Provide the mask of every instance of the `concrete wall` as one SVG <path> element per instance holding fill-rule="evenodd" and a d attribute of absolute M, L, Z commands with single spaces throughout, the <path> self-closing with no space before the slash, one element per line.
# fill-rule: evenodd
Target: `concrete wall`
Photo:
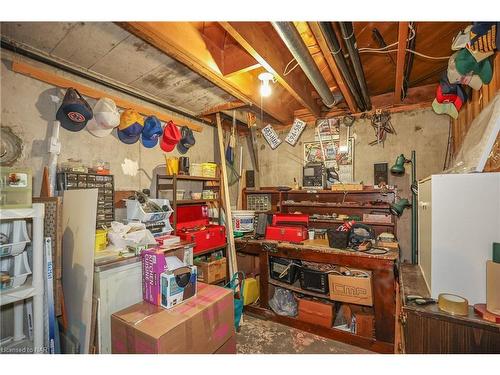
<path fill-rule="evenodd" d="M 391 166 L 399 154 L 403 153 L 409 158 L 411 150 L 415 150 L 417 157 L 417 178 L 420 179 L 443 170 L 450 121 L 448 116 L 435 114 L 432 109 L 424 110 L 393 114 L 391 120 L 398 135 L 388 135 L 385 145 L 371 146 L 367 144 L 375 139 L 374 132 L 369 120 L 357 120 L 352 128 L 355 139 L 354 172 L 354 179 L 369 185 L 373 185 L 373 163 L 386 162 Z M 303 147 L 302 142 L 314 141 L 314 127 L 308 127 L 304 132 L 297 145 L 293 147 L 284 142 L 275 151 L 271 150 L 263 137 L 259 137 L 260 186 L 292 185 L 295 177 L 301 185 L 302 177 L 302 163 Z M 411 217 L 410 210 L 406 210 L 398 222 L 398 237 L 402 245 L 402 254 L 404 259 L 410 259 L 410 223 Z M 410 168 L 408 165 L 405 176 L 389 176 L 389 184 L 397 185 L 400 190 L 400 196 L 410 198 Z M 282 140 L 286 135 L 286 131 L 281 136 Z"/>
<path fill-rule="evenodd" d="M 47 143 L 52 131 L 52 126 L 58 106 L 51 101 L 50 96 L 55 95 L 63 98 L 64 91 L 48 84 L 16 73 L 10 70 L 10 63 L 7 59 L 13 56 L 9 54 L 3 52 L 1 66 L 1 118 L 2 126 L 10 126 L 13 130 L 24 142 L 24 150 L 22 158 L 16 165 L 32 167 L 34 174 L 34 183 L 33 187 L 34 195 L 38 195 L 41 184 L 41 172 L 48 162 Z M 62 146 L 58 161 L 64 161 L 69 158 L 80 159 L 85 162 L 91 163 L 94 159 L 102 159 L 110 162 L 112 172 L 115 176 L 117 190 L 125 190 L 150 188 L 150 181 L 146 173 L 151 177 L 154 167 L 165 164 L 165 156 L 180 156 L 176 149 L 170 153 L 166 154 L 160 149 L 159 145 L 152 149 L 147 149 L 139 142 L 133 145 L 126 145 L 118 139 L 115 131 L 109 136 L 102 138 L 95 137 L 85 130 L 74 133 L 61 128 L 60 139 Z M 203 126 L 203 130 L 200 134 L 195 131 L 196 145 L 190 149 L 185 156 L 190 157 L 191 162 L 215 161 L 214 144 L 216 140 L 216 132 L 214 128 L 209 126 Z M 147 105 L 158 110 L 163 110 L 150 104 L 87 81 L 59 72 L 62 76 L 67 76 L 74 80 L 126 98 L 138 103 Z M 136 176 L 127 176 L 122 171 L 121 165 L 125 158 L 138 162 L 141 169 Z M 50 67 L 29 61 L 32 64 L 40 66 L 49 71 L 56 71 Z M 89 104 L 93 106 L 96 100 L 88 99 Z"/>

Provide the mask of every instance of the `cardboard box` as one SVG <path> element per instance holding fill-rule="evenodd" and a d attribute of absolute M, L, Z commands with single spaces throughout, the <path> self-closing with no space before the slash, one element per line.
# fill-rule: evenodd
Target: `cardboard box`
<path fill-rule="evenodd" d="M 161 274 L 167 270 L 166 256 L 175 256 L 188 265 L 193 265 L 193 248 L 191 243 L 187 242 L 180 242 L 179 244 L 163 247 L 159 247 L 143 250 L 141 254 L 142 261 L 143 291 L 143 299 L 148 302 L 157 305 L 161 305 L 161 290 L 160 286 L 161 278 Z"/>
<path fill-rule="evenodd" d="M 359 311 L 359 312 L 354 313 L 356 324 L 355 334 L 365 337 L 370 338 L 375 338 L 375 321 L 373 313 Z"/>
<path fill-rule="evenodd" d="M 305 299 L 302 298 L 298 300 L 298 314 L 297 318 L 302 321 L 330 328 L 332 327 L 334 319 L 334 310 L 332 304 L 323 303 L 318 301 Z"/>
<path fill-rule="evenodd" d="M 145 354 L 164 353 L 180 354 L 189 353 L 213 353 L 220 349 L 235 335 L 233 293 L 228 289 L 199 282 L 197 296 L 169 310 L 148 303 L 143 301 L 111 315 L 112 353 L 124 354 L 141 353 Z"/>
<path fill-rule="evenodd" d="M 197 291 L 197 266 L 186 266 L 161 274 L 161 306 L 168 309 L 180 304 L 195 296 Z"/>
<path fill-rule="evenodd" d="M 222 259 L 211 261 L 202 261 L 198 260 L 194 263 L 198 268 L 198 279 L 203 282 L 210 284 L 215 282 L 224 280 L 227 275 L 227 261 L 225 257 L 221 258 Z"/>
<path fill-rule="evenodd" d="M 236 337 L 237 336 L 233 335 L 218 349 L 213 353 L 216 354 L 235 354 L 237 353 L 236 342 Z"/>
<path fill-rule="evenodd" d="M 363 214 L 363 221 L 369 222 L 380 223 L 392 223 L 392 215 L 388 214 L 365 214 L 367 213 Z"/>
<path fill-rule="evenodd" d="M 352 273 L 361 272 L 369 275 L 367 277 L 351 276 L 347 276 L 335 274 L 332 273 L 328 275 L 329 283 L 330 299 L 337 301 L 358 304 L 368 306 L 373 306 L 372 287 L 372 273 L 369 271 L 364 271 L 351 269 Z"/>

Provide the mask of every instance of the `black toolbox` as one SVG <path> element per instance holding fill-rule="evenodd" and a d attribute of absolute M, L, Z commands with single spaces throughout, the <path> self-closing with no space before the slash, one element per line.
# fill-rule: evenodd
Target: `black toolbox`
<path fill-rule="evenodd" d="M 290 284 L 293 284 L 297 279 L 300 272 L 300 261 L 290 259 L 274 257 L 269 257 L 270 272 L 270 276 L 272 279 Z"/>
<path fill-rule="evenodd" d="M 300 272 L 300 284 L 302 289 L 315 292 L 324 294 L 328 294 L 329 292 L 328 273 L 304 267 L 301 267 Z"/>

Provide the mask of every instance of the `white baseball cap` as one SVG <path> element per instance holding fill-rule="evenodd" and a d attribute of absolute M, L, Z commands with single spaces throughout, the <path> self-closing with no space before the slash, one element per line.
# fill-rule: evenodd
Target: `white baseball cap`
<path fill-rule="evenodd" d="M 470 42 L 470 32 L 472 28 L 471 24 L 464 29 L 460 31 L 459 32 L 453 40 L 452 43 L 451 49 L 457 51 L 461 49 L 466 47 Z"/>
<path fill-rule="evenodd" d="M 472 88 L 475 90 L 481 89 L 483 83 L 480 77 L 476 74 L 469 73 L 465 75 L 459 73 L 456 67 L 455 59 L 459 52 L 455 52 L 450 58 L 448 63 L 447 76 L 450 83 L 456 83 L 470 86 Z"/>
<path fill-rule="evenodd" d="M 93 109 L 93 119 L 89 120 L 86 127 L 91 134 L 97 137 L 104 137 L 108 135 L 112 132 L 113 128 L 117 127 L 120 123 L 120 115 L 114 101 L 108 98 L 101 98 L 95 105 Z"/>

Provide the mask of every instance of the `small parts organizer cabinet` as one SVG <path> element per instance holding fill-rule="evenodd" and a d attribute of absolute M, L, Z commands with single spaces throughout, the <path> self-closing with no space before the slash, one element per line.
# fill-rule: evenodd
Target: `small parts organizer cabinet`
<path fill-rule="evenodd" d="M 22 352 L 44 353 L 44 322 L 43 301 L 44 297 L 43 264 L 43 228 L 44 204 L 33 204 L 32 208 L 16 209 L 0 209 L 0 222 L 3 240 L 0 252 L 3 276 L 0 293 L 0 305 L 5 306 L 13 303 L 13 335 L 9 337 L 3 337 L 0 346 L 0 353 L 11 353 Z M 33 298 L 33 329 L 32 338 L 23 332 L 24 320 L 24 301 Z M 27 220 L 32 220 L 32 236 L 30 242 L 26 225 Z M 32 248 L 31 265 L 28 261 L 28 252 Z M 4 319 L 3 315 L 0 320 Z"/>
<path fill-rule="evenodd" d="M 80 189 L 90 189 L 97 188 L 98 190 L 97 212 L 96 219 L 96 228 L 101 228 L 103 225 L 108 226 L 115 219 L 114 200 L 114 175 L 103 175 L 87 173 L 61 172 L 57 174 L 57 191 Z"/>

